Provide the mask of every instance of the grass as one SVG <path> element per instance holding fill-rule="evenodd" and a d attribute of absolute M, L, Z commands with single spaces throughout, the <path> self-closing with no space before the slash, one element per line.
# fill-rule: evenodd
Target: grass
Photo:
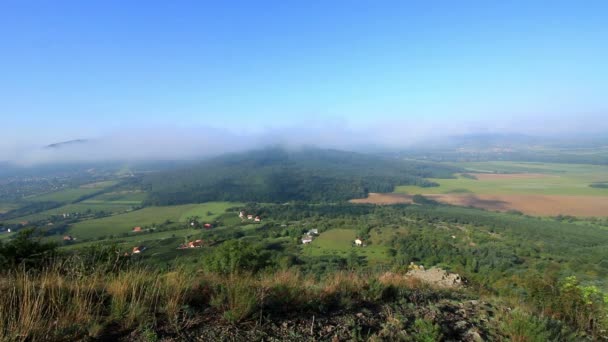
<path fill-rule="evenodd" d="M 33 202 L 53 201 L 58 202 L 70 202 L 74 201 L 83 196 L 89 195 L 99 191 L 110 186 L 117 184 L 117 181 L 106 181 L 102 182 L 99 182 L 87 184 L 75 188 L 71 188 L 65 189 L 43 194 L 26 197 L 25 200 Z"/>
<path fill-rule="evenodd" d="M 4 233 L 0 233 L 0 240 L 7 239 L 14 235 L 16 233 L 12 232 L 13 233 L 2 232 Z"/>
<path fill-rule="evenodd" d="M 152 246 L 159 243 L 160 241 L 168 239 L 177 238 L 183 242 L 184 237 L 200 235 L 203 231 L 200 229 L 194 229 L 186 228 L 184 229 L 168 231 L 147 233 L 135 233 L 130 236 L 111 239 L 105 239 L 101 241 L 93 241 L 81 243 L 76 243 L 63 246 L 61 249 L 66 250 L 72 250 L 92 246 L 101 242 L 106 243 L 116 243 L 120 245 L 124 244 L 125 245 L 134 246 L 140 244 L 148 246 Z M 177 248 L 177 245 L 173 246 Z"/>
<path fill-rule="evenodd" d="M 227 208 L 239 205 L 238 203 L 224 202 L 207 202 L 209 203 L 156 207 L 149 207 L 123 214 L 98 219 L 94 219 L 82 221 L 75 224 L 70 228 L 70 234 L 77 238 L 83 239 L 96 238 L 101 236 L 112 235 L 129 232 L 136 226 L 153 226 L 164 222 L 167 220 L 184 222 L 187 217 L 198 214 L 203 220 L 212 221 L 217 217 L 225 212 Z M 213 214 L 207 215 L 208 211 Z"/>
<path fill-rule="evenodd" d="M 79 340 L 108 339 L 111 333 L 115 341 L 121 336 L 130 340 L 147 340 L 135 338 L 136 334 L 155 337 L 158 330 L 174 334 L 186 331 L 201 320 L 202 315 L 212 319 L 211 325 L 230 326 L 253 318 L 258 313 L 279 319 L 286 313 L 312 311 L 318 316 L 330 308 L 351 308 L 369 300 L 382 300 L 382 293 L 395 293 L 386 301 L 418 290 L 422 296 L 426 290 L 405 282 L 386 284 L 378 279 L 377 275 L 351 272 L 338 272 L 317 280 L 293 270 L 285 270 L 270 274 L 221 274 L 202 272 L 192 273 L 180 268 L 166 272 L 137 267 L 114 272 L 95 271 L 89 274 L 87 270 L 71 265 L 65 269 L 53 268 L 31 273 L 20 271 L 3 272 L 0 290 L 0 341 Z M 211 307 L 211 311 L 201 309 Z"/>
<path fill-rule="evenodd" d="M 107 202 L 118 203 L 134 203 L 139 204 L 146 199 L 147 195 L 145 192 L 139 191 L 118 191 L 114 192 L 110 192 L 101 194 L 90 199 L 85 201 L 91 203 Z"/>
<path fill-rule="evenodd" d="M 70 204 L 63 206 L 38 213 L 20 217 L 7 221 L 9 222 L 32 221 L 43 220 L 55 215 L 60 215 L 64 213 L 68 213 L 72 214 L 77 213 L 85 213 L 89 210 L 92 212 L 101 212 L 101 211 L 109 213 L 123 213 L 132 208 L 134 204 L 129 204 L 113 202 L 92 202 L 86 201 L 74 204 Z"/>
<path fill-rule="evenodd" d="M 0 214 L 2 214 L 14 209 L 16 209 L 18 206 L 16 204 L 10 203 L 4 203 L 0 202 Z"/>
<path fill-rule="evenodd" d="M 441 186 L 436 187 L 424 188 L 416 186 L 398 186 L 394 191 L 400 193 L 415 194 L 419 193 L 430 194 L 469 193 L 498 195 L 505 194 L 568 195 L 608 196 L 608 189 L 592 188 L 589 184 L 604 180 L 608 177 L 608 167 L 595 165 L 567 164 L 523 163 L 499 162 L 479 162 L 477 163 L 460 163 L 456 165 L 466 168 L 472 172 L 482 172 L 515 173 L 519 172 L 538 173 L 546 175 L 532 178 L 511 178 L 478 180 L 466 178 L 461 176 L 455 179 L 430 179 Z"/>
<path fill-rule="evenodd" d="M 384 246 L 374 245 L 370 245 L 363 247 L 354 247 L 353 243 L 357 236 L 355 230 L 349 229 L 332 229 L 321 233 L 309 246 L 303 246 L 303 253 L 312 256 L 320 256 L 337 255 L 343 257 L 348 257 L 350 253 L 354 251 L 357 255 L 366 257 L 369 262 L 375 263 L 387 260 L 388 256 L 387 252 L 388 248 Z"/>

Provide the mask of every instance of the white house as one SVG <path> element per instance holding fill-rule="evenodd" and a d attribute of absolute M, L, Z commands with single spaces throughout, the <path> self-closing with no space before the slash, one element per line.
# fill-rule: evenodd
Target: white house
<path fill-rule="evenodd" d="M 261 220 L 262 219 L 258 216 L 256 216 L 254 220 L 256 222 L 260 222 Z"/>
<path fill-rule="evenodd" d="M 252 220 L 253 219 L 253 215 L 247 215 L 247 219 Z"/>
<path fill-rule="evenodd" d="M 305 238 L 301 238 L 303 239 L 301 240 L 303 244 L 309 244 L 314 240 L 310 237 L 303 237 Z"/>
<path fill-rule="evenodd" d="M 319 235 L 318 229 L 310 229 L 307 233 L 308 236 Z"/>
<path fill-rule="evenodd" d="M 241 219 L 245 216 L 245 212 L 244 211 L 240 211 L 239 216 Z"/>
<path fill-rule="evenodd" d="M 354 241 L 356 246 L 362 246 L 363 242 L 361 239 L 358 238 Z"/>

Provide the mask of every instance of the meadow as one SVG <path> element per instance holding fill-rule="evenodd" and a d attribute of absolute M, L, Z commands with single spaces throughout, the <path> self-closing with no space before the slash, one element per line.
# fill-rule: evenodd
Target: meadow
<path fill-rule="evenodd" d="M 364 256 L 372 264 L 384 261 L 388 258 L 388 248 L 385 246 L 370 244 L 363 247 L 357 247 L 353 245 L 354 241 L 357 237 L 357 232 L 353 229 L 342 229 L 338 228 L 322 232 L 319 236 L 315 238 L 311 244 L 303 247 L 302 254 L 310 256 L 330 256 L 334 255 L 346 258 L 352 253 L 356 253 L 357 256 Z"/>
<path fill-rule="evenodd" d="M 70 234 L 77 238 L 84 239 L 97 238 L 101 236 L 105 236 L 131 232 L 135 226 L 148 227 L 153 227 L 168 220 L 175 222 L 184 222 L 188 216 L 199 216 L 202 221 L 212 221 L 222 214 L 230 207 L 238 206 L 240 203 L 224 202 L 209 202 L 201 204 L 192 204 L 172 206 L 152 207 L 148 207 L 127 213 L 96 219 L 87 220 L 75 223 L 69 230 Z"/>
<path fill-rule="evenodd" d="M 86 201 L 73 204 L 69 204 L 34 214 L 23 216 L 6 221 L 10 223 L 25 221 L 31 221 L 44 220 L 56 215 L 68 214 L 72 215 L 78 213 L 80 214 L 90 212 L 94 213 L 98 212 L 102 212 L 114 214 L 123 213 L 133 209 L 133 204 L 126 204 L 118 202 L 93 202 Z"/>
<path fill-rule="evenodd" d="M 86 184 L 80 186 L 37 195 L 27 197 L 23 199 L 30 202 L 64 202 L 64 203 L 76 201 L 83 196 L 91 195 L 113 185 L 117 184 L 119 181 L 105 181 L 101 182 L 98 182 Z"/>
<path fill-rule="evenodd" d="M 466 169 L 469 173 L 459 174 L 453 179 L 430 179 L 440 185 L 436 187 L 396 186 L 395 193 L 408 195 L 423 194 L 434 200 L 445 203 L 463 206 L 471 206 L 491 210 L 507 211 L 511 210 L 520 211 L 527 214 L 543 216 L 567 215 L 578 216 L 608 216 L 608 189 L 589 186 L 594 183 L 603 182 L 608 178 L 608 167 L 596 165 L 496 162 L 477 162 L 475 163 L 460 163 L 454 164 Z M 404 196 L 403 204 L 411 200 Z M 368 202 L 372 202 L 376 199 L 371 196 Z"/>
<path fill-rule="evenodd" d="M 561 195 L 608 196 L 608 189 L 595 188 L 588 186 L 592 183 L 608 180 L 608 167 L 592 165 L 551 164 L 531 163 L 490 162 L 486 163 L 463 163 L 458 165 L 470 170 L 475 179 L 460 175 L 454 179 L 430 179 L 440 185 L 438 187 L 422 188 L 415 186 L 398 186 L 394 192 L 412 194 L 419 193 L 422 189 L 425 194 L 436 194 L 467 193 L 500 195 L 507 194 Z"/>

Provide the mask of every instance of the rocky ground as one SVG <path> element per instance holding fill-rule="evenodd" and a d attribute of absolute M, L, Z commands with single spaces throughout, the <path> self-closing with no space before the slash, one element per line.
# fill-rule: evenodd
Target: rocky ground
<path fill-rule="evenodd" d="M 419 340 L 420 332 L 415 323 L 417 319 L 423 319 L 436 325 L 441 341 L 471 341 L 500 340 L 493 329 L 497 309 L 488 303 L 475 300 L 470 300 L 459 302 L 451 300 L 441 300 L 435 303 L 428 303 L 423 305 L 405 304 L 375 306 L 371 305 L 323 314 L 316 313 L 295 313 L 284 317 L 268 316 L 236 324 L 229 324 L 210 309 L 192 323 L 192 326 L 177 333 L 162 330 L 154 332 L 138 331 L 119 337 L 109 335 L 107 340 L 134 341 L 241 341 L 372 341 Z"/>

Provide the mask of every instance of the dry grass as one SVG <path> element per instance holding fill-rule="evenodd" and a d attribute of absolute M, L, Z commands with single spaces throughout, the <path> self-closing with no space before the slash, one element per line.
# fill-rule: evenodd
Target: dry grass
<path fill-rule="evenodd" d="M 608 216 L 608 197 L 576 195 L 545 195 L 523 194 L 499 194 L 495 195 L 485 194 L 455 194 L 423 194 L 428 198 L 443 203 L 461 206 L 469 206 L 492 211 L 505 211 L 516 210 L 528 215 L 543 216 L 569 215 L 583 217 L 601 217 Z M 367 198 L 350 200 L 351 203 L 387 205 L 405 203 L 413 203 L 411 195 L 395 193 L 370 193 Z M 488 177 L 536 177 L 535 174 L 484 174 Z"/>
<path fill-rule="evenodd" d="M 584 217 L 595 217 L 608 216 L 608 197 L 590 196 L 552 195 L 530 195 L 526 194 L 516 195 L 485 195 L 481 194 L 477 195 L 467 194 L 436 194 L 424 196 L 443 203 L 462 206 L 470 206 L 483 209 L 495 211 L 501 211 L 516 210 L 530 215 L 545 216 L 568 215 Z"/>
<path fill-rule="evenodd" d="M 348 202 L 354 203 L 365 204 L 376 204 L 385 205 L 407 203 L 413 203 L 411 195 L 395 193 L 369 193 L 367 198 L 357 199 L 353 199 Z"/>
<path fill-rule="evenodd" d="M 387 287 L 407 287 L 418 286 L 409 280 L 380 279 L 375 275 L 352 272 L 337 272 L 319 280 L 306 276 L 295 270 L 286 270 L 265 274 L 234 274 L 226 276 L 204 272 L 196 274 L 179 270 L 164 273 L 144 268 L 135 268 L 112 273 L 100 272 L 84 276 L 79 272 L 64 272 L 57 269 L 49 269 L 37 273 L 21 271 L 4 273 L 0 285 L 0 341 L 75 340 L 88 336 L 95 338 L 102 337 L 109 329 L 122 331 L 143 330 L 160 326 L 178 332 L 191 324 L 192 312 L 185 312 L 183 308 L 213 307 L 227 322 L 234 323 L 250 318 L 259 312 L 261 317 L 270 314 L 279 316 L 286 312 L 334 306 L 350 307 L 362 300 L 374 300 L 381 297 Z"/>

